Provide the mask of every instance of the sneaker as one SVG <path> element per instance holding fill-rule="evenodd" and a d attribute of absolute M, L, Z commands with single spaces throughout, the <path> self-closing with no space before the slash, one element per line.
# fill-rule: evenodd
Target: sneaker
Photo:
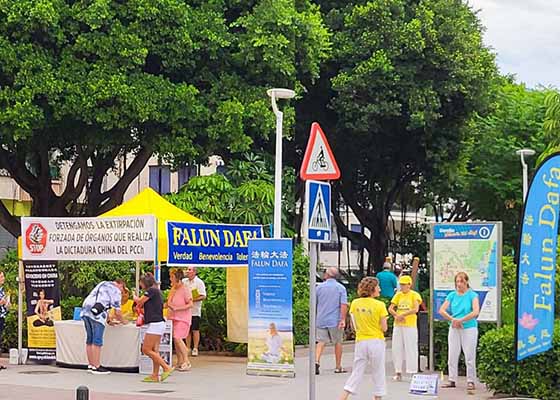
<path fill-rule="evenodd" d="M 199 354 L 198 350 L 197 348 L 193 348 L 192 351 L 192 355 L 193 357 L 197 357 Z"/>
<path fill-rule="evenodd" d="M 87 372 L 91 373 L 92 371 L 95 367 L 92 365 L 88 365 L 87 368 Z"/>
<path fill-rule="evenodd" d="M 107 375 L 111 373 L 111 372 L 102 366 L 98 367 L 92 367 L 92 369 L 90 370 L 92 374 L 103 375 Z"/>

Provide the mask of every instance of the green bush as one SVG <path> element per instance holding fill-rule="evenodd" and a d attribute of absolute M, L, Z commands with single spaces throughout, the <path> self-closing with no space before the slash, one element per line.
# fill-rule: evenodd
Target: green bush
<path fill-rule="evenodd" d="M 492 330 L 483 335 L 480 341 L 478 351 L 478 371 L 479 377 L 490 389 L 502 393 L 512 393 L 514 389 L 514 382 L 516 382 L 515 388 L 518 394 L 523 394 L 542 399 L 553 400 L 560 399 L 560 350 L 560 321 L 556 321 L 554 332 L 553 349 L 539 355 L 531 357 L 520 362 L 516 370 L 514 366 L 514 326 L 508 326 Z"/>

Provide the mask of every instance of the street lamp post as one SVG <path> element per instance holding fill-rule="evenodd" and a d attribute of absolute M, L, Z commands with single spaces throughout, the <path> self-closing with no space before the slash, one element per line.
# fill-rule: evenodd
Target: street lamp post
<path fill-rule="evenodd" d="M 531 149 L 528 149 L 524 148 L 526 149 L 521 149 L 516 151 L 516 154 L 520 156 L 522 166 L 523 174 L 523 202 L 527 201 L 526 200 L 528 189 L 528 167 L 525 161 L 525 157 L 527 157 L 531 156 L 535 154 L 535 151 Z"/>
<path fill-rule="evenodd" d="M 276 101 L 278 99 L 290 99 L 295 96 L 295 92 L 289 89 L 275 88 L 267 90 L 267 94 L 271 97 L 272 106 L 276 119 L 276 139 L 275 162 L 275 186 L 274 209 L 274 218 L 273 222 L 274 234 L 273 233 L 274 238 L 281 238 L 282 188 L 282 136 L 283 114 L 278 108 Z"/>

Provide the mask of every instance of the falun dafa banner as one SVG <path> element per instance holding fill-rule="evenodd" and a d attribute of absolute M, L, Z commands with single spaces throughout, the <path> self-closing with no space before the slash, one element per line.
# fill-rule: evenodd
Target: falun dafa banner
<path fill-rule="evenodd" d="M 523 217 L 518 256 L 518 276 L 516 336 L 517 361 L 546 351 L 552 347 L 552 337 L 554 325 L 555 278 L 558 232 L 558 222 L 560 207 L 560 152 L 549 157 L 543 162 L 535 173 L 527 195 Z"/>

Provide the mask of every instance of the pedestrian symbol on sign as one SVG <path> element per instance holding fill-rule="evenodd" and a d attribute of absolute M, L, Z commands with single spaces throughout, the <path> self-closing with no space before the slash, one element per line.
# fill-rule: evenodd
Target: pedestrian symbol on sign
<path fill-rule="evenodd" d="M 330 200 L 331 196 L 330 191 L 330 184 L 325 182 L 313 181 L 306 181 L 306 210 L 307 232 L 307 237 L 310 242 L 319 242 L 326 243 L 330 242 L 331 236 Z"/>
<path fill-rule="evenodd" d="M 313 213 L 310 222 L 309 227 L 313 229 L 329 229 L 329 224 L 327 220 L 327 216 L 326 207 L 323 198 L 322 192 L 323 191 L 319 190 L 315 198 L 315 203 L 313 207 Z"/>

